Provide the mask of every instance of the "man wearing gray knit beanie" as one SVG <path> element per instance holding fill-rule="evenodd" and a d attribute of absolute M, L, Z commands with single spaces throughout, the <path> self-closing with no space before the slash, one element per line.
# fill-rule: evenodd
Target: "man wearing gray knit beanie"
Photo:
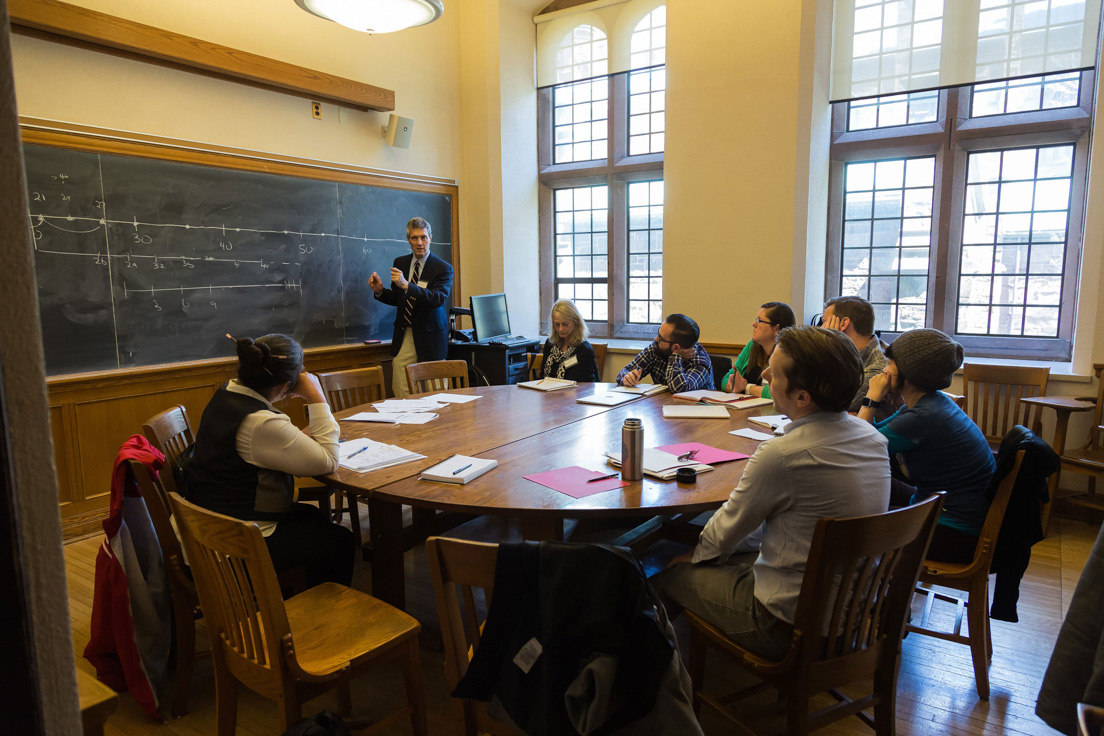
<path fill-rule="evenodd" d="M 891 494 L 891 506 L 899 506 L 920 501 L 938 491 L 946 491 L 947 495 L 929 551 L 929 559 L 947 562 L 970 562 L 989 506 L 985 493 L 996 466 L 988 443 L 978 426 L 941 390 L 948 387 L 964 358 L 964 347 L 939 330 L 924 328 L 903 333 L 886 350 L 887 366 L 882 375 L 873 377 L 858 417 L 872 423 L 887 438 L 889 453 L 898 459 Z M 898 396 L 904 404 L 895 414 L 880 422 L 874 422 L 875 411 L 891 396 Z"/>

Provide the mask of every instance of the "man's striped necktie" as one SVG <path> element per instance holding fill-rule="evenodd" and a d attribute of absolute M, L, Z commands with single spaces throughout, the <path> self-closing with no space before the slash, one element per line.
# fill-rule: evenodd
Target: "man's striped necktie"
<path fill-rule="evenodd" d="M 405 303 L 404 313 L 406 325 L 412 325 L 415 299 L 413 295 L 409 295 Z M 417 283 L 420 277 L 421 263 L 415 259 L 413 274 L 410 283 Z"/>

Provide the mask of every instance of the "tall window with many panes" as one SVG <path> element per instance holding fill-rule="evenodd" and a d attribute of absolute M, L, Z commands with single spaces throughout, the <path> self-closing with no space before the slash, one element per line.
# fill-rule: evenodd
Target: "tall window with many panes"
<path fill-rule="evenodd" d="M 661 5 L 640 17 L 625 40 L 631 63 L 629 72 L 607 74 L 611 41 L 603 29 L 582 23 L 561 39 L 556 54 L 556 85 L 542 89 L 539 94 L 541 214 L 541 300 L 544 316 L 557 298 L 574 300 L 595 336 L 652 337 L 662 316 L 663 250 L 663 155 L 665 124 L 665 53 L 666 7 Z"/>
<path fill-rule="evenodd" d="M 868 299 L 875 307 L 877 328 L 890 335 L 925 325 L 941 329 L 965 344 L 973 356 L 1068 359 L 1071 353 L 1076 279 L 1080 260 L 1094 71 L 1024 77 L 946 90 L 882 96 L 834 105 L 830 198 L 830 230 L 826 294 L 854 294 Z M 995 56 L 984 63 L 1001 66 Z"/>

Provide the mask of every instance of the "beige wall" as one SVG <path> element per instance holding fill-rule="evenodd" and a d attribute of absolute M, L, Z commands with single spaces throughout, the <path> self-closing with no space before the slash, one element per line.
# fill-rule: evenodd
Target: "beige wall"
<path fill-rule="evenodd" d="M 234 147 L 426 175 L 460 178 L 460 156 L 459 13 L 446 13 L 438 22 L 402 33 L 369 36 L 307 14 L 289 0 L 195 0 L 151 3 L 140 0 L 76 0 L 75 4 L 287 62 L 395 90 L 397 114 L 416 119 L 411 149 L 391 149 L 381 138 L 380 127 L 387 122 L 387 113 L 353 111 L 324 103 L 322 120 L 312 119 L 309 101 L 299 97 L 25 36 L 13 37 L 18 106 L 22 115 Z"/>

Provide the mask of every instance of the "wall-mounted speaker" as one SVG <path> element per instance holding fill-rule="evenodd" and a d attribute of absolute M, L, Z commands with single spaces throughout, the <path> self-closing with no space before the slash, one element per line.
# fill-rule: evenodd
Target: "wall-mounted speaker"
<path fill-rule="evenodd" d="M 414 123 L 413 119 L 399 116 L 394 114 L 390 114 L 388 125 L 382 127 L 384 138 L 389 145 L 398 148 L 406 149 L 410 147 L 411 140 Z"/>

